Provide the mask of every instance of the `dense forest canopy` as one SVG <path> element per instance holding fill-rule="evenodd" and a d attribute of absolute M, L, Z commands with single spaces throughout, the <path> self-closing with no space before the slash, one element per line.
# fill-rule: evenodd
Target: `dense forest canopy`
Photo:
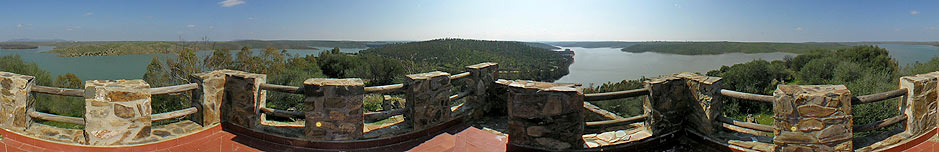
<path fill-rule="evenodd" d="M 780 43 L 758 42 L 651 42 L 647 43 L 638 43 L 622 49 L 620 50 L 627 52 L 639 53 L 646 52 L 655 52 L 673 54 L 693 55 L 708 54 L 712 54 L 733 53 L 737 52 L 744 53 L 761 53 L 782 52 L 786 52 L 799 54 L 803 53 L 814 52 L 817 50 L 828 50 L 848 47 L 848 46 L 836 43 Z"/>
<path fill-rule="evenodd" d="M 236 50 L 244 47 L 255 48 L 303 49 L 317 49 L 317 47 L 325 47 L 330 48 L 334 47 L 347 48 L 367 48 L 366 43 L 379 43 L 381 42 L 359 41 L 332 41 L 310 40 L 241 40 L 237 41 L 212 41 L 190 42 L 156 41 L 99 41 L 77 42 L 6 42 L 0 43 L 0 46 L 15 44 L 19 45 L 42 46 L 55 46 L 55 48 L 46 52 L 56 53 L 60 56 L 68 57 L 83 56 L 102 56 L 113 55 L 136 54 L 171 53 L 185 49 L 198 50 L 206 50 L 225 49 Z"/>
<path fill-rule="evenodd" d="M 0 43 L 0 49 L 34 49 L 39 47 L 35 45 L 24 44 L 8 43 Z"/>

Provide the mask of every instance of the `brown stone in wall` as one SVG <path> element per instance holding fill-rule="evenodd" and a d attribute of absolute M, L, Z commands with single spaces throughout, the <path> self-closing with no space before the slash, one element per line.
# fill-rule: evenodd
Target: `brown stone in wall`
<path fill-rule="evenodd" d="M 450 74 L 445 72 L 437 71 L 433 72 L 407 75 L 408 79 L 405 84 L 406 92 L 406 101 L 405 106 L 409 110 L 404 114 L 406 123 L 410 123 L 415 130 L 421 130 L 449 120 L 451 111 L 450 112 L 449 99 L 451 86 L 449 78 Z"/>
<path fill-rule="evenodd" d="M 220 117 L 222 122 L 227 122 L 247 128 L 251 129 L 255 129 L 260 122 L 258 106 L 264 102 L 266 98 L 266 91 L 259 89 L 260 84 L 266 83 L 266 75 L 260 74 L 255 74 L 237 71 L 239 72 L 228 72 L 225 81 L 223 102 L 220 108 Z"/>
<path fill-rule="evenodd" d="M 643 102 L 643 108 L 644 114 L 648 116 L 645 122 L 647 128 L 652 134 L 657 135 L 668 133 L 680 130 L 685 122 L 687 114 L 687 109 L 693 105 L 699 105 L 694 97 L 693 92 L 688 88 L 686 80 L 676 75 L 654 78 L 644 81 L 645 87 L 649 89 L 649 94 Z M 704 115 L 703 112 L 699 115 Z"/>
<path fill-rule="evenodd" d="M 362 109 L 364 94 L 364 84 L 362 80 L 356 78 L 350 79 L 335 79 L 314 78 L 304 81 L 304 111 L 305 117 L 304 138 L 312 140 L 349 140 L 360 139 L 363 137 L 364 117 Z"/>
<path fill-rule="evenodd" d="M 192 90 L 192 96 L 191 105 L 197 108 L 199 111 L 190 116 L 191 120 L 205 127 L 220 123 L 220 109 L 224 95 L 226 73 L 221 70 L 218 71 L 214 71 L 194 74 L 190 76 L 190 82 L 199 84 L 200 88 Z"/>
<path fill-rule="evenodd" d="M 138 143 L 147 139 L 151 133 L 151 121 L 150 117 L 152 113 L 149 85 L 142 80 L 90 80 L 85 82 L 85 127 L 84 132 L 86 139 L 86 143 L 92 145 L 121 145 L 125 144 Z"/>
<path fill-rule="evenodd" d="M 585 126 L 583 112 L 583 93 L 578 87 L 572 84 L 561 84 L 520 80 L 499 80 L 495 82 L 506 89 L 509 119 L 508 124 L 509 144 L 530 148 L 535 148 L 549 150 L 560 150 L 579 149 L 583 148 L 584 142 L 582 137 Z"/>
<path fill-rule="evenodd" d="M 690 112 L 686 117 L 688 127 L 690 127 L 707 136 L 711 135 L 717 128 L 721 128 L 721 124 L 715 120 L 722 115 L 721 111 L 722 111 L 723 96 L 719 93 L 722 86 L 721 78 L 717 77 L 709 77 L 687 72 L 677 74 L 674 76 L 684 79 L 687 87 L 691 93 L 692 99 L 688 111 Z"/>
<path fill-rule="evenodd" d="M 4 72 L 0 72 L 0 115 L 0 128 L 21 132 L 28 128 L 32 122 L 31 118 L 27 114 L 28 109 L 33 108 L 31 106 L 35 101 L 35 99 L 30 92 L 31 88 L 34 84 L 34 77 L 25 75 L 21 75 L 13 73 Z"/>
<path fill-rule="evenodd" d="M 813 151 L 852 151 L 852 129 L 851 92 L 842 85 L 779 85 L 774 94 L 775 99 L 773 103 L 775 128 L 773 141 L 777 146 L 778 151 L 806 150 Z"/>
<path fill-rule="evenodd" d="M 939 90 L 937 90 L 937 81 L 939 81 L 939 72 L 931 72 L 933 73 L 922 74 L 911 76 L 905 76 L 900 78 L 900 88 L 907 88 L 907 93 L 906 97 L 899 101 L 900 112 L 907 116 L 906 124 L 907 132 L 916 135 L 925 133 L 936 127 L 937 123 L 937 104 L 937 100 L 939 100 Z"/>
<path fill-rule="evenodd" d="M 472 114 L 475 117 L 481 117 L 481 115 L 489 112 L 494 107 L 504 107 L 504 103 L 500 104 L 492 100 L 487 100 L 491 95 L 487 93 L 492 91 L 493 85 L 495 80 L 498 79 L 498 64 L 496 63 L 487 62 L 468 66 L 466 66 L 466 71 L 471 73 L 466 80 L 468 88 L 472 88 L 473 92 L 469 96 L 465 97 L 466 102 L 465 106 L 469 105 L 473 111 Z"/>

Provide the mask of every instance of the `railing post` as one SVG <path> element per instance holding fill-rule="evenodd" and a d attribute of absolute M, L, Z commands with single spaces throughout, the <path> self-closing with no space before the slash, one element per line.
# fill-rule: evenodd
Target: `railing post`
<path fill-rule="evenodd" d="M 362 109 L 364 94 L 364 82 L 358 78 L 346 79 L 311 78 L 304 81 L 303 93 L 305 97 L 304 102 L 305 125 L 304 132 L 304 138 L 312 140 L 348 140 L 361 139 L 363 136 L 364 115 Z"/>
<path fill-rule="evenodd" d="M 197 108 L 199 110 L 191 116 L 191 120 L 205 127 L 220 123 L 220 109 L 224 95 L 224 92 L 226 80 L 226 74 L 222 71 L 212 71 L 210 72 L 206 72 L 194 74 L 190 76 L 190 82 L 197 83 L 200 87 L 197 89 L 192 90 L 191 105 Z"/>
<path fill-rule="evenodd" d="M 675 132 L 681 130 L 688 113 L 687 109 L 692 101 L 696 101 L 693 97 L 692 93 L 686 85 L 685 80 L 675 75 L 671 75 L 662 77 L 649 79 L 643 82 L 645 87 L 649 89 L 649 94 L 643 102 L 643 113 L 648 116 L 645 122 L 645 129 L 654 136 L 662 135 Z"/>
<path fill-rule="evenodd" d="M 722 82 L 720 77 L 713 77 L 703 76 L 691 73 L 681 73 L 676 76 L 686 79 L 687 87 L 691 92 L 694 99 L 689 110 L 691 110 L 687 117 L 689 127 L 709 137 L 716 129 L 721 128 L 721 124 L 717 120 L 718 117 L 722 115 L 722 107 L 723 99 L 719 92 L 722 87 Z"/>
<path fill-rule="evenodd" d="M 517 147 L 534 149 L 561 150 L 582 149 L 584 144 L 583 135 L 585 125 L 583 113 L 583 94 L 581 89 L 573 84 L 561 84 L 520 80 L 500 80 L 495 82 L 507 89 L 507 104 L 509 118 L 508 122 L 509 148 Z"/>
<path fill-rule="evenodd" d="M 149 91 L 149 84 L 142 80 L 89 80 L 85 82 L 85 130 L 86 143 L 93 145 L 117 145 L 132 144 L 146 142 L 154 139 L 149 139 L 151 132 L 151 95 Z"/>
<path fill-rule="evenodd" d="M 472 108 L 472 117 L 478 117 L 490 111 L 491 107 L 504 107 L 504 105 L 495 105 L 495 102 L 489 102 L 489 92 L 493 86 L 495 80 L 498 79 L 498 64 L 496 63 L 487 62 L 473 65 L 466 66 L 466 71 L 470 72 L 469 79 L 467 82 L 468 89 L 474 89 L 470 95 L 466 97 L 466 101 Z"/>
<path fill-rule="evenodd" d="M 779 85 L 774 93 L 775 100 L 773 104 L 775 132 L 773 140 L 777 151 L 849 151 L 853 150 L 852 133 L 852 117 L 851 102 L 852 94 L 844 85 Z"/>
<path fill-rule="evenodd" d="M 35 100 L 30 92 L 31 88 L 34 84 L 34 77 L 25 75 L 21 75 L 13 73 L 4 72 L 0 72 L 0 115 L 0 127 L 14 131 L 24 131 L 32 124 L 31 117 L 27 115 L 27 111 L 31 108 Z"/>
<path fill-rule="evenodd" d="M 448 121 L 451 111 L 448 105 L 451 86 L 449 77 L 450 73 L 436 71 L 433 72 L 407 75 L 408 79 L 405 84 L 406 92 L 406 99 L 405 106 L 407 110 L 405 113 L 405 122 L 410 124 L 416 130 L 420 130 L 434 126 L 439 123 Z"/>
<path fill-rule="evenodd" d="M 937 77 L 939 77 L 939 72 L 931 72 L 933 73 L 922 74 L 911 76 L 905 76 L 900 78 L 900 88 L 908 89 L 905 97 L 899 101 L 900 112 L 907 116 L 906 127 L 906 131 L 914 135 L 922 134 L 930 131 L 937 126 L 937 100 L 937 95 L 939 95 L 937 88 Z"/>
<path fill-rule="evenodd" d="M 221 70 L 226 73 L 224 89 L 224 94 L 223 101 L 220 108 L 220 117 L 222 122 L 228 122 L 250 129 L 254 129 L 258 127 L 260 120 L 260 114 L 258 108 L 259 104 L 265 104 L 266 100 L 266 91 L 259 88 L 260 84 L 266 83 L 266 75 L 262 74 L 256 74 L 239 71 L 227 70 Z"/>

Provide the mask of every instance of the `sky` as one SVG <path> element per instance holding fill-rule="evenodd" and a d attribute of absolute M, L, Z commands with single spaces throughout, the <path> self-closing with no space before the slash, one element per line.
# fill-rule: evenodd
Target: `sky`
<path fill-rule="evenodd" d="M 60 39 L 82 41 L 158 41 L 199 40 L 203 37 L 219 41 L 252 39 L 269 40 L 328 40 L 407 41 L 443 38 L 458 38 L 525 41 L 748 41 L 771 42 L 840 42 L 863 41 L 939 41 L 939 1 L 844 1 L 826 0 L 822 1 L 702 0 L 568 0 L 386 0 L 344 0 L 340 1 L 314 0 L 197 0 L 126 1 L 110 0 L 66 1 L 46 1 L 0 0 L 0 41 L 23 38 L 34 39 Z"/>

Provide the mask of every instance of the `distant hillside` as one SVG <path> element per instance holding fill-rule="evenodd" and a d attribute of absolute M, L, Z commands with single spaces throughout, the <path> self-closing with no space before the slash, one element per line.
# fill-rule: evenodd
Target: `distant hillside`
<path fill-rule="evenodd" d="M 806 53 L 815 50 L 830 50 L 849 47 L 848 46 L 836 43 L 777 43 L 755 42 L 650 42 L 648 43 L 640 43 L 621 49 L 622 51 L 638 53 L 645 52 L 654 52 L 674 54 L 692 55 L 709 54 L 736 53 L 759 53 L 782 52 L 796 53 L 797 54 Z"/>
<path fill-rule="evenodd" d="M 529 46 L 533 47 L 546 49 L 553 50 L 561 49 L 561 48 L 546 44 L 542 43 L 534 42 L 521 42 Z"/>
<path fill-rule="evenodd" d="M 12 40 L 7 40 L 7 42 L 66 42 L 69 40 L 59 39 L 10 39 Z"/>
<path fill-rule="evenodd" d="M 507 79 L 527 79 L 545 81 L 552 81 L 560 78 L 568 73 L 568 67 L 573 61 L 569 58 L 562 57 L 555 51 L 534 47 L 522 42 L 504 41 L 493 41 L 458 39 L 439 39 L 435 40 L 407 43 L 391 44 L 360 51 L 362 55 L 375 55 L 383 57 L 414 62 L 424 73 L 433 70 L 440 70 L 453 73 L 464 71 L 464 66 L 485 62 L 499 62 L 500 71 L 504 71 L 500 77 Z"/>
<path fill-rule="evenodd" d="M 645 43 L 643 42 L 631 42 L 609 41 L 597 41 L 589 42 L 586 41 L 582 42 L 546 42 L 546 44 L 565 47 L 573 47 L 594 48 L 623 48 L 631 46 L 635 44 L 641 43 Z"/>
<path fill-rule="evenodd" d="M 70 57 L 81 56 L 103 56 L 112 55 L 135 54 L 170 53 L 181 50 L 184 48 L 195 50 L 228 49 L 235 50 L 245 47 L 254 48 L 296 49 L 315 49 L 315 47 L 326 47 L 330 48 L 334 47 L 347 48 L 366 48 L 366 41 L 331 41 L 309 40 L 240 40 L 238 41 L 181 42 L 163 41 L 100 41 L 78 42 L 18 42 L 20 43 L 43 46 L 57 46 L 54 49 L 46 52 L 56 53 L 60 56 Z"/>
<path fill-rule="evenodd" d="M 21 44 L 14 44 L 0 43 L 0 49 L 34 49 L 39 47 L 35 45 Z"/>

